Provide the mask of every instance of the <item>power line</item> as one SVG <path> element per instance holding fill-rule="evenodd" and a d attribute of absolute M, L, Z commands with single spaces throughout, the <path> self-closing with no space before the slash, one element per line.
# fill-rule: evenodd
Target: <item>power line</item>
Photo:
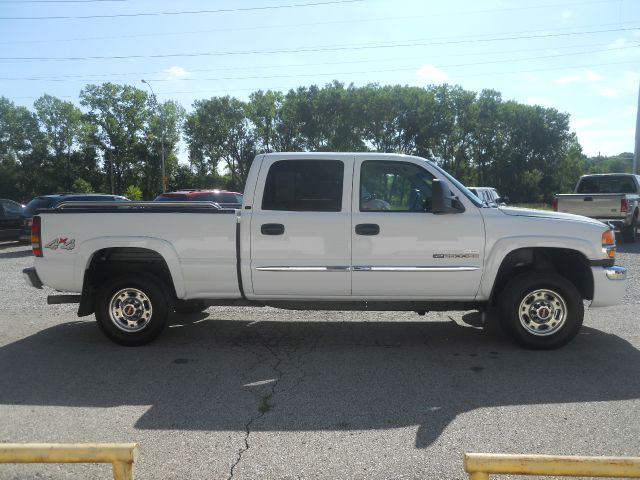
<path fill-rule="evenodd" d="M 22 44 L 76 42 L 83 42 L 95 40 L 108 40 L 117 39 L 179 36 L 223 32 L 249 31 L 291 28 L 302 28 L 313 26 L 333 25 L 378 22 L 387 22 L 398 20 L 413 20 L 440 16 L 445 14 L 431 14 L 429 15 L 421 15 L 374 18 L 361 18 L 342 20 L 288 24 L 272 24 L 243 27 L 219 28 L 202 30 L 182 31 L 158 31 L 151 33 L 140 34 L 69 38 L 65 39 L 24 40 L 15 40 L 0 42 L 0 44 Z M 567 30 L 579 28 L 584 28 L 627 25 L 636 22 L 617 22 L 608 24 L 588 25 L 561 28 L 555 30 Z M 609 3 L 615 0 L 598 0 L 598 1 L 564 4 L 565 7 L 570 6 Z M 474 14 L 484 12 L 494 12 L 503 11 L 500 9 L 491 10 L 473 11 L 466 10 L 458 13 Z M 525 30 L 517 33 L 531 33 L 541 30 Z M 514 32 L 503 32 L 485 35 L 503 34 L 510 34 Z M 534 7 L 520 7 L 520 9 L 527 8 L 538 8 L 542 6 L 538 5 Z M 99 1 L 129 1 L 127 0 L 95 0 Z M 10 0 L 18 2 L 21 0 Z M 472 35 L 475 37 L 483 35 Z"/>
<path fill-rule="evenodd" d="M 20 4 L 31 3 L 41 3 L 45 4 L 64 3 L 91 3 L 114 2 L 126 2 L 129 0 L 0 0 L 0 4 L 16 3 Z"/>
<path fill-rule="evenodd" d="M 155 82 L 182 81 L 218 81 L 241 80 L 267 79 L 288 78 L 299 78 L 319 76 L 346 75 L 373 73 L 381 73 L 397 71 L 410 71 L 415 70 L 420 67 L 413 66 L 404 68 L 393 68 L 358 71 L 336 72 L 324 72 L 297 74 L 287 73 L 288 74 L 225 77 L 207 78 L 152 79 Z M 550 59 L 573 56 L 605 52 L 611 52 L 630 49 L 635 49 L 640 47 L 640 43 L 623 47 L 598 49 L 578 52 L 573 52 L 561 54 L 537 56 L 512 59 L 486 60 L 476 62 L 438 65 L 438 68 L 456 68 L 482 65 L 508 63 L 546 59 Z M 0 80 L 19 81 L 37 81 L 60 82 L 70 81 L 68 76 L 57 78 L 12 77 L 0 77 Z M 108 81 L 104 75 L 94 75 L 98 78 L 92 81 Z M 76 81 L 88 81 L 86 77 L 78 76 Z M 357 63 L 359 62 L 333 62 L 333 64 L 344 64 Z M 136 73 L 139 75 L 146 75 L 146 73 Z M 419 59 L 425 57 L 416 57 L 413 59 Z M 382 60 L 374 60 L 377 62 Z"/>
<path fill-rule="evenodd" d="M 137 55 L 97 56 L 77 57 L 0 57 L 0 61 L 77 61 L 100 60 L 111 60 L 157 58 L 202 57 L 210 57 L 243 55 L 290 53 L 303 53 L 325 51 L 363 50 L 441 45 L 448 45 L 529 39 L 552 38 L 582 35 L 638 30 L 638 27 L 626 28 L 586 31 L 565 33 L 515 36 L 481 39 L 437 41 L 418 41 L 402 43 L 373 44 L 326 46 L 318 46 L 290 49 L 250 50 L 245 51 L 211 52 L 165 54 Z"/>
<path fill-rule="evenodd" d="M 139 76 L 155 75 L 159 73 L 171 73 L 167 71 L 159 72 L 155 71 L 90 74 L 57 75 L 21 77 L 0 77 L 0 81 L 58 81 L 78 79 L 82 81 L 88 81 L 92 78 L 102 79 L 106 77 Z M 384 63 L 417 60 L 425 60 L 425 55 L 405 57 L 389 57 L 361 60 L 354 60 L 326 62 L 278 64 L 279 69 L 295 67 L 304 67 L 359 64 L 374 63 Z M 433 55 L 429 55 L 429 59 L 440 58 L 488 56 L 540 51 L 540 47 L 533 49 L 526 49 L 491 51 L 467 53 Z M 223 67 L 203 69 L 190 69 L 189 73 L 204 72 L 258 70 L 273 70 L 274 65 L 256 65 L 243 67 Z M 600 42 L 596 44 L 590 44 L 554 46 L 554 49 L 571 49 L 603 46 Z M 617 47 L 600 50 L 604 51 L 614 51 L 618 49 L 627 47 Z M 572 52 L 578 54 L 583 52 Z"/>
<path fill-rule="evenodd" d="M 301 6 L 321 5 L 347 3 L 357 2 L 366 0 L 344 0 L 342 1 L 334 1 L 322 2 L 306 5 L 292 5 L 265 7 L 252 7 L 232 9 L 205 10 L 195 11 L 159 12 L 128 14 L 97 15 L 81 16 L 53 16 L 31 17 L 0 17 L 0 20 L 47 20 L 70 19 L 116 18 L 121 17 L 150 16 L 175 15 L 209 13 L 226 13 L 242 11 L 263 10 Z M 505 8 L 472 10 L 466 9 L 455 12 L 445 13 L 432 13 L 428 17 L 466 14 L 467 15 L 473 15 L 481 13 L 490 13 L 541 9 L 558 6 L 554 3 L 549 4 L 544 4 Z M 27 0 L 23 1 L 17 0 L 2 0 L 0 3 L 79 3 L 118 1 L 128 1 L 126 0 Z M 611 3 L 618 0 L 590 0 L 563 4 L 564 7 Z"/>
<path fill-rule="evenodd" d="M 497 76 L 504 75 L 514 75 L 526 73 L 536 73 L 563 70 L 573 70 L 606 66 L 631 64 L 636 65 L 638 61 L 632 60 L 624 60 L 626 61 L 599 63 L 597 64 L 591 63 L 580 65 L 567 66 L 547 68 L 490 72 L 460 75 L 456 78 L 470 78 L 495 75 Z M 158 96 L 163 96 L 183 94 L 197 94 L 201 93 L 214 94 L 229 94 L 229 92 L 252 92 L 260 90 L 283 91 L 289 90 L 294 87 L 287 86 L 273 87 L 266 89 L 258 87 L 246 88 L 238 88 L 214 91 L 210 89 L 156 92 Z M 12 97 L 13 99 L 30 100 L 40 98 L 32 96 L 20 96 L 16 97 Z M 56 97 L 66 99 L 73 99 L 78 97 L 73 95 L 63 95 Z M 127 86 L 128 83 L 121 83 Z M 371 84 L 377 82 L 368 82 Z M 392 84 L 389 81 L 388 85 Z"/>
<path fill-rule="evenodd" d="M 85 42 L 95 40 L 118 40 L 134 38 L 142 38 L 176 36 L 194 35 L 211 33 L 234 32 L 277 29 L 290 28 L 304 28 L 312 26 L 316 26 L 363 23 L 378 22 L 382 21 L 387 23 L 391 21 L 412 19 L 429 18 L 429 14 L 421 16 L 408 16 L 345 20 L 288 24 L 273 24 L 244 27 L 221 28 L 190 31 L 157 31 L 152 33 L 123 35 L 116 35 L 92 37 L 82 37 L 63 39 L 23 40 L 15 40 L 0 42 L 0 45 L 33 44 L 46 43 Z M 638 22 L 628 21 L 603 24 L 596 24 L 559 28 L 554 31 L 572 30 L 584 28 L 630 25 Z M 485 34 L 463 35 L 458 38 L 475 38 L 496 35 L 507 35 L 539 32 L 543 30 L 537 29 L 535 30 L 521 30 L 517 32 L 498 32 Z"/>
<path fill-rule="evenodd" d="M 303 7 L 353 3 L 362 2 L 366 0 L 332 0 L 330 1 L 296 4 L 287 4 L 271 6 L 231 8 L 227 9 L 205 10 L 168 12 L 154 12 L 142 13 L 120 14 L 87 15 L 81 16 L 52 16 L 30 17 L 0 17 L 0 20 L 49 20 L 72 19 L 87 19 L 133 17 L 168 16 L 203 14 L 210 14 L 272 10 Z"/>

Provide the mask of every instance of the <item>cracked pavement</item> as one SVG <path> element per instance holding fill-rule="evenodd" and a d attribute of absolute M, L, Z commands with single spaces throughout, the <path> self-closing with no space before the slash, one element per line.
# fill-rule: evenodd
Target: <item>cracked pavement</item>
<path fill-rule="evenodd" d="M 600 455 L 638 455 L 640 448 L 640 384 L 635 381 L 640 365 L 640 336 L 638 326 L 640 244 L 622 247 L 619 262 L 632 270 L 624 306 L 588 311 L 582 333 L 566 348 L 551 352 L 531 352 L 515 347 L 494 330 L 484 330 L 462 312 L 431 313 L 424 317 L 409 313 L 303 312 L 268 309 L 211 308 L 203 315 L 181 315 L 157 342 L 143 348 L 122 348 L 103 339 L 92 318 L 77 319 L 73 306 L 46 306 L 46 293 L 24 287 L 19 270 L 32 263 L 23 246 L 0 244 L 0 290 L 3 300 L 0 323 L 0 442 L 77 442 L 138 441 L 141 453 L 135 468 L 136 478 L 216 479 L 415 478 L 463 479 L 462 454 L 466 451 Z M 0 465 L 0 478 L 84 479 L 111 478 L 108 465 Z"/>

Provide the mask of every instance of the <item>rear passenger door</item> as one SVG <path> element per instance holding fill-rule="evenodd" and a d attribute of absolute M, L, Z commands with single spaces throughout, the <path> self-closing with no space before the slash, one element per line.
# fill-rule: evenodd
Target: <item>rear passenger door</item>
<path fill-rule="evenodd" d="M 321 154 L 317 158 L 307 155 L 299 159 L 281 159 L 267 156 L 260 170 L 251 219 L 251 273 L 253 293 L 260 296 L 273 296 L 305 299 L 349 296 L 351 292 L 350 266 L 351 262 L 351 180 L 353 169 L 353 157 L 339 155 L 333 158 Z"/>

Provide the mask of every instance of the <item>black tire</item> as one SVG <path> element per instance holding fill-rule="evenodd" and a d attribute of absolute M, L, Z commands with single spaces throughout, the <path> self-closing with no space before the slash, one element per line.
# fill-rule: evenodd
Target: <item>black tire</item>
<path fill-rule="evenodd" d="M 193 300 L 177 300 L 175 306 L 175 312 L 182 314 L 196 314 L 205 311 L 208 307 L 203 301 Z"/>
<path fill-rule="evenodd" d="M 498 302 L 501 326 L 507 335 L 523 346 L 534 349 L 554 349 L 565 345 L 576 336 L 583 322 L 584 312 L 583 301 L 575 286 L 565 278 L 553 272 L 538 272 L 533 271 L 520 274 L 508 283 L 499 296 Z"/>
<path fill-rule="evenodd" d="M 168 323 L 168 316 L 173 310 L 173 303 L 167 289 L 159 279 L 151 275 L 130 273 L 126 275 L 109 280 L 99 289 L 96 299 L 96 306 L 95 315 L 100 330 L 110 339 L 116 343 L 126 346 L 138 346 L 146 344 L 158 337 Z"/>
<path fill-rule="evenodd" d="M 635 243 L 637 239 L 637 230 L 638 224 L 637 226 L 638 221 L 637 217 L 634 217 L 631 225 L 622 229 L 621 234 L 622 232 L 622 237 L 625 243 Z"/>

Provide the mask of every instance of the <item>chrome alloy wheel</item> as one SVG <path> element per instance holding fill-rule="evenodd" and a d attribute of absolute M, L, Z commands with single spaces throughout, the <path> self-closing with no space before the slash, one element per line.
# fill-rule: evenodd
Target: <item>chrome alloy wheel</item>
<path fill-rule="evenodd" d="M 151 320 L 153 311 L 151 302 L 148 296 L 143 292 L 135 288 L 126 288 L 116 292 L 111 298 L 109 306 L 109 311 L 110 319 L 117 328 L 128 333 L 133 332 L 137 332 L 145 328 Z"/>
<path fill-rule="evenodd" d="M 532 292 L 526 295 L 520 304 L 518 312 L 520 322 L 527 332 L 536 336 L 546 336 L 554 334 L 563 327 L 567 318 L 568 312 L 566 303 L 562 296 L 552 290 L 540 289 Z"/>

